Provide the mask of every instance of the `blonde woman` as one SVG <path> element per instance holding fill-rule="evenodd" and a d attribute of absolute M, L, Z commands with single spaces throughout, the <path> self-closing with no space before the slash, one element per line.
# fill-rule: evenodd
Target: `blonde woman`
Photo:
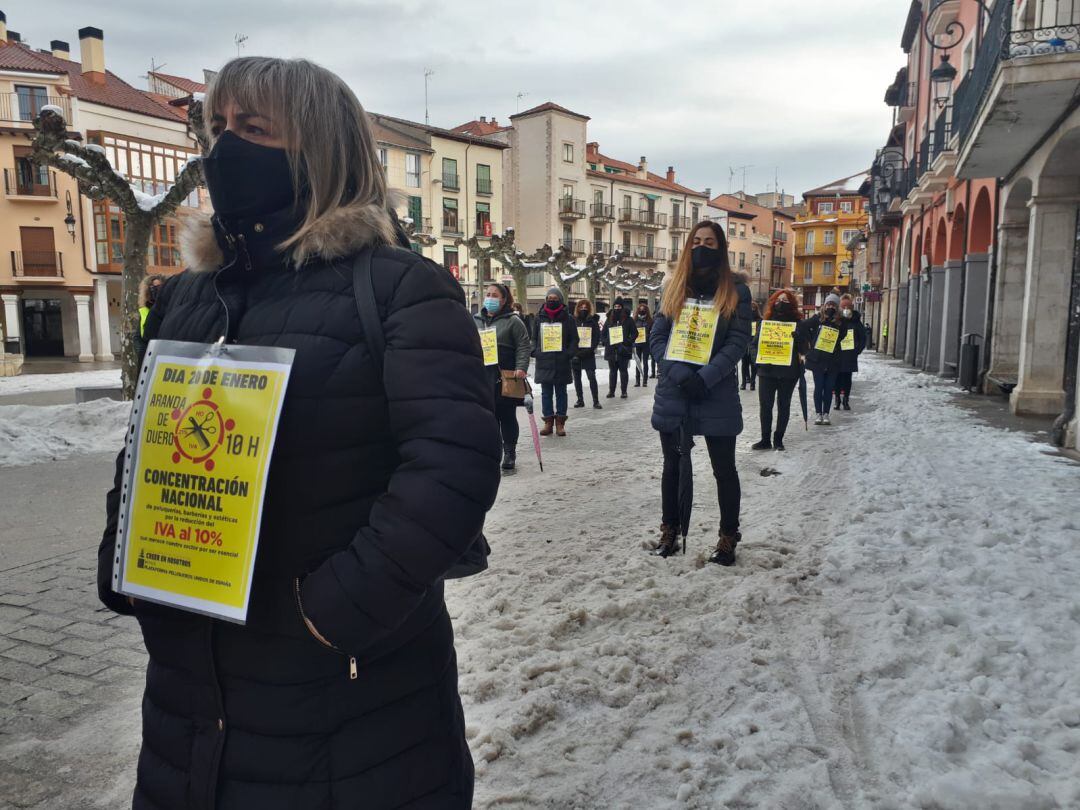
<path fill-rule="evenodd" d="M 743 427 L 736 372 L 750 339 L 751 296 L 744 277 L 730 271 L 726 239 L 722 227 L 708 220 L 696 226 L 664 291 L 659 314 L 653 325 L 648 345 L 661 374 L 655 393 L 652 425 L 659 433 L 663 452 L 661 540 L 654 553 L 665 558 L 679 549 L 679 530 L 685 534 L 688 527 L 680 526 L 678 497 L 681 435 L 704 436 L 716 480 L 721 517 L 718 543 L 709 561 L 728 566 L 735 563 L 735 546 L 739 542 L 740 482 L 735 462 L 735 443 Z M 686 330 L 679 325 L 691 326 L 694 340 L 683 340 Z"/>
<path fill-rule="evenodd" d="M 479 339 L 458 284 L 443 268 L 397 245 L 391 204 L 367 116 L 351 90 L 335 75 L 307 61 L 244 57 L 227 63 L 210 85 L 203 108 L 213 148 L 203 163 L 214 214 L 191 234 L 184 249 L 190 269 L 168 281 L 146 323 L 146 338 L 288 347 L 296 352 L 271 461 L 247 623 L 243 626 L 137 600 L 132 603 L 111 591 L 109 574 L 119 505 L 118 488 L 108 498 L 108 524 L 99 555 L 99 595 L 108 608 L 137 616 L 149 655 L 134 807 L 143 810 L 282 810 L 300 808 L 470 807 L 474 771 L 465 738 L 451 625 L 443 599 L 442 577 L 477 537 L 499 485 L 499 434 Z M 386 341 L 380 377 L 359 317 L 351 270 L 356 255 L 371 250 L 374 291 Z"/>

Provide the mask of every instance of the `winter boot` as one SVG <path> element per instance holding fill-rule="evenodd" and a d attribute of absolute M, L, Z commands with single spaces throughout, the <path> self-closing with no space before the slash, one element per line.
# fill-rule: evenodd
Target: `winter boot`
<path fill-rule="evenodd" d="M 555 419 L 556 431 L 556 435 L 560 437 L 566 437 L 565 425 L 567 421 L 567 416 L 556 416 Z"/>
<path fill-rule="evenodd" d="M 776 451 L 785 451 L 785 447 L 783 443 L 783 434 L 775 434 L 773 438 L 773 446 Z"/>
<path fill-rule="evenodd" d="M 836 409 L 840 409 L 841 405 L 841 393 L 837 390 L 834 397 L 835 402 L 833 407 Z"/>
<path fill-rule="evenodd" d="M 825 412 L 822 416 L 822 425 L 829 426 L 831 425 L 830 414 Z"/>
<path fill-rule="evenodd" d="M 763 437 L 759 442 L 753 444 L 751 447 L 752 450 L 766 450 L 771 449 L 773 445 L 767 437 Z"/>
<path fill-rule="evenodd" d="M 593 403 L 593 409 L 599 410 L 603 407 L 599 402 L 598 400 L 594 398 Z"/>
<path fill-rule="evenodd" d="M 641 387 L 641 375 L 640 371 L 635 371 L 635 380 L 634 387 Z"/>
<path fill-rule="evenodd" d="M 584 408 L 585 404 L 583 399 L 579 398 L 574 404 L 573 407 L 576 408 Z"/>
<path fill-rule="evenodd" d="M 555 417 L 543 417 L 544 427 L 539 432 L 541 436 L 550 436 L 553 432 L 553 426 L 555 421 Z"/>
<path fill-rule="evenodd" d="M 741 539 L 741 533 L 737 532 L 733 535 L 726 535 L 723 530 L 720 530 L 718 542 L 714 551 L 709 558 L 710 562 L 725 566 L 730 566 L 735 564 L 735 550 L 738 543 Z"/>
<path fill-rule="evenodd" d="M 850 411 L 851 409 L 849 402 L 849 397 L 847 393 L 845 393 L 842 398 L 842 409 L 846 411 Z"/>
<path fill-rule="evenodd" d="M 669 526 L 662 523 L 660 541 L 652 553 L 655 556 L 666 558 L 678 552 L 680 548 L 679 539 L 679 528 L 676 526 Z"/>
<path fill-rule="evenodd" d="M 614 389 L 611 389 L 607 395 L 606 394 L 606 398 L 615 398 L 616 394 Z"/>
<path fill-rule="evenodd" d="M 504 455 L 501 469 L 507 472 L 515 470 L 516 460 L 516 447 L 511 445 L 504 445 Z"/>
<path fill-rule="evenodd" d="M 815 419 L 814 424 L 819 426 L 824 424 L 824 417 L 822 413 L 817 413 Z"/>

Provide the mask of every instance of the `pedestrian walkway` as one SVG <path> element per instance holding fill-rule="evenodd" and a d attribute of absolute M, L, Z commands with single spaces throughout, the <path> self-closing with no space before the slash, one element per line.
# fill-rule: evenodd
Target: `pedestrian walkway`
<path fill-rule="evenodd" d="M 571 412 L 567 438 L 544 439 L 545 473 L 539 471 L 523 430 L 518 472 L 506 478 L 486 528 L 493 547 L 490 573 L 446 586 L 457 637 L 463 701 L 478 774 L 475 807 L 805 807 L 960 808 L 1079 805 L 1080 677 L 1075 665 L 1080 636 L 1074 584 L 1080 577 L 1080 548 L 1074 503 L 1080 467 L 1017 434 L 978 424 L 953 404 L 950 389 L 932 376 L 912 375 L 871 358 L 855 383 L 851 413 L 834 414 L 833 426 L 804 429 L 798 417 L 789 428 L 786 453 L 749 451 L 757 436 L 756 393 L 742 393 L 747 428 L 738 445 L 744 504 L 739 563 L 731 569 L 707 564 L 719 517 L 705 447 L 696 450 L 697 500 L 689 554 L 660 561 L 645 552 L 659 521 L 660 445 L 648 422 L 653 389 L 630 389 L 631 399 Z M 137 750 L 143 653 L 135 622 L 97 609 L 92 569 L 105 484 L 87 467 L 79 481 L 72 524 L 50 528 L 68 539 L 6 571 L 0 594 L 0 808 L 119 808 L 129 802 Z M 10 509 L 26 511 L 0 539 L 5 548 L 31 530 L 42 504 L 18 499 Z M 29 481 L 72 472 L 40 464 L 18 470 Z"/>

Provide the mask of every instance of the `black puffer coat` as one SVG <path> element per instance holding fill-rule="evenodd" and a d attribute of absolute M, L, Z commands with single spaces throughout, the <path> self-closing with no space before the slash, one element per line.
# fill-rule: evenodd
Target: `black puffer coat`
<path fill-rule="evenodd" d="M 761 335 L 761 325 L 762 321 L 758 321 L 757 334 L 752 337 L 750 347 L 751 356 L 755 360 L 758 376 L 782 379 L 796 379 L 803 375 L 803 363 L 801 357 L 806 354 L 807 348 L 805 341 L 805 330 L 799 327 L 803 321 L 796 321 L 796 329 L 794 333 L 794 345 L 790 364 L 785 366 L 756 363 L 758 352 L 758 345 Z M 775 317 L 771 320 L 778 321 L 792 320 L 792 319 Z"/>
<path fill-rule="evenodd" d="M 443 599 L 441 577 L 478 535 L 499 486 L 499 443 L 490 380 L 483 367 L 479 339 L 457 283 L 440 266 L 400 248 L 386 246 L 393 233 L 385 211 L 360 206 L 340 210 L 312 235 L 316 258 L 297 271 L 275 260 L 272 246 L 283 234 L 241 222 L 224 235 L 203 225 L 195 242 L 197 267 L 170 280 L 147 323 L 147 337 L 209 342 L 226 332 L 231 343 L 294 348 L 296 354 L 271 463 L 247 626 L 241 626 L 139 601 L 133 609 L 108 587 L 119 499 L 115 489 L 108 498 L 108 524 L 99 555 L 99 595 L 109 608 L 137 616 L 150 657 L 143 703 L 143 736 L 134 801 L 136 810 L 344 810 L 468 808 L 473 776 L 460 702 L 451 624 Z M 371 267 L 387 343 L 382 380 L 376 375 L 356 310 L 350 257 L 366 244 L 378 244 Z M 221 247 L 242 236 L 248 247 L 234 262 L 227 247 L 224 267 Z M 339 651 L 323 645 L 306 628 L 300 610 Z"/>
<path fill-rule="evenodd" d="M 840 345 L 848 331 L 848 327 L 839 316 L 831 322 L 824 323 L 820 314 L 816 314 L 801 322 L 797 334 L 798 339 L 805 342 L 807 349 L 805 365 L 810 371 L 825 372 L 840 372 L 840 358 L 841 352 Z M 839 336 L 831 354 L 815 347 L 823 326 L 830 326 L 839 330 Z"/>
<path fill-rule="evenodd" d="M 604 357 L 609 363 L 624 359 L 632 358 L 634 351 L 634 346 L 637 338 L 638 328 L 632 315 L 624 309 L 619 321 L 615 321 L 616 313 L 610 311 L 602 329 L 602 340 L 605 347 Z M 611 343 L 610 329 L 615 326 L 623 326 L 623 334 L 621 342 Z"/>
<path fill-rule="evenodd" d="M 854 349 L 840 350 L 839 365 L 838 370 L 843 373 L 853 373 L 858 372 L 858 358 L 866 346 L 866 329 L 861 319 L 861 313 L 853 311 L 852 317 L 848 319 L 841 317 L 841 321 L 854 335 L 853 341 Z"/>
<path fill-rule="evenodd" d="M 569 385 L 572 380 L 571 361 L 574 357 L 578 348 L 577 324 L 564 305 L 554 320 L 542 306 L 535 320 L 533 336 L 535 363 L 535 383 L 540 384 Z M 561 352 L 544 352 L 542 342 L 542 324 L 557 323 L 562 325 L 563 335 Z"/>
<path fill-rule="evenodd" d="M 579 315 L 576 319 L 577 328 L 590 328 L 590 340 L 588 344 L 581 344 L 579 335 L 579 345 L 574 358 L 583 370 L 596 370 L 596 349 L 601 343 L 601 328 L 599 322 L 599 315 L 590 314 L 585 317 Z"/>

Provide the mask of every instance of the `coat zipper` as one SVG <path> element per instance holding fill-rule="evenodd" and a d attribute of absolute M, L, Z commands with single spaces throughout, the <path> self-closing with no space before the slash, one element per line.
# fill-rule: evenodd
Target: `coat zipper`
<path fill-rule="evenodd" d="M 350 680 L 356 680 L 358 676 L 357 658 L 348 654 L 312 634 L 312 638 L 323 646 L 337 654 L 348 658 L 348 668 Z M 302 619 L 305 617 L 300 596 L 300 582 L 299 578 L 294 578 L 294 593 L 296 606 L 299 614 Z"/>

